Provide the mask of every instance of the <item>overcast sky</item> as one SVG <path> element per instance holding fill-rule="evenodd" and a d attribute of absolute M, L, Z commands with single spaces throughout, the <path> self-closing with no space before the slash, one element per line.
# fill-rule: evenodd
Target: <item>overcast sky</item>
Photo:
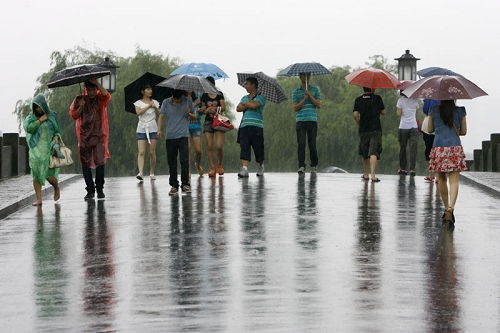
<path fill-rule="evenodd" d="M 392 62 L 407 50 L 420 59 L 418 69 L 433 66 L 445 67 L 460 73 L 474 82 L 490 95 L 470 101 L 460 101 L 468 110 L 468 135 L 461 140 L 467 153 L 480 148 L 482 140 L 489 140 L 490 133 L 500 132 L 500 97 L 494 86 L 499 76 L 500 58 L 500 44 L 498 40 L 500 4 L 498 0 L 467 1 L 461 0 L 450 1 L 440 0 L 402 1 L 391 0 L 375 1 L 362 0 L 350 1 L 314 0 L 303 1 L 291 0 L 246 1 L 234 0 L 173 2 L 164 0 L 134 1 L 125 0 L 87 1 L 49 0 L 17 0 L 3 3 L 0 13 L 0 42 L 3 74 L 0 83 L 2 94 L 0 101 L 0 132 L 17 132 L 16 116 L 12 115 L 17 101 L 33 97 L 37 77 L 50 68 L 50 56 L 53 51 L 64 51 L 79 45 L 92 49 L 110 50 L 123 57 L 134 56 L 136 47 L 172 57 L 178 57 L 184 62 L 212 62 L 221 67 L 231 78 L 216 83 L 233 103 L 237 103 L 246 90 L 237 85 L 236 71 L 262 71 L 272 76 L 290 64 L 297 62 L 316 61 L 328 67 L 341 66 L 364 67 L 370 56 L 381 54 Z M 389 118 L 395 116 L 395 110 L 387 109 Z"/>

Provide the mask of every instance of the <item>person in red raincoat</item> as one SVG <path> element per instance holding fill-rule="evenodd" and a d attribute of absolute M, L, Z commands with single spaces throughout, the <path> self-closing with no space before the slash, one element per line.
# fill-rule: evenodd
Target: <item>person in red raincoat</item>
<path fill-rule="evenodd" d="M 109 127 L 108 124 L 107 107 L 111 100 L 111 94 L 95 79 L 85 81 L 85 93 L 76 97 L 73 101 L 70 107 L 70 114 L 72 118 L 76 120 L 76 131 L 78 142 L 78 147 L 79 159 L 82 166 L 83 176 L 85 180 L 87 193 L 84 199 L 89 200 L 93 199 L 97 189 L 98 199 L 104 199 L 105 197 L 103 190 L 104 184 L 104 169 L 107 159 L 111 157 L 108 148 Z M 95 184 L 92 175 L 92 169 L 96 169 Z"/>

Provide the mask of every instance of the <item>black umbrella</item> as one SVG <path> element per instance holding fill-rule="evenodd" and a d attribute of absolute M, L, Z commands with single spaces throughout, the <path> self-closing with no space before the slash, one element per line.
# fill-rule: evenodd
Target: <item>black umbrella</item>
<path fill-rule="evenodd" d="M 161 104 L 165 98 L 169 98 L 172 94 L 173 89 L 166 87 L 157 86 L 157 84 L 165 80 L 166 78 L 146 71 L 146 73 L 128 85 L 124 88 L 125 100 L 125 111 L 136 114 L 134 103 L 138 100 L 142 98 L 141 90 L 144 85 L 148 84 L 152 87 L 153 91 L 152 99 L 156 100 Z"/>
<path fill-rule="evenodd" d="M 416 74 L 422 77 L 428 77 L 438 75 L 458 76 L 463 77 L 462 75 L 451 70 L 445 68 L 439 67 L 429 67 L 420 70 L 416 72 Z"/>
<path fill-rule="evenodd" d="M 76 65 L 54 73 L 50 80 L 48 81 L 47 85 L 49 88 L 53 88 L 67 86 L 83 82 L 89 79 L 94 78 L 99 78 L 110 74 L 110 70 L 106 68 L 99 65 L 93 64 L 85 64 L 81 65 Z"/>

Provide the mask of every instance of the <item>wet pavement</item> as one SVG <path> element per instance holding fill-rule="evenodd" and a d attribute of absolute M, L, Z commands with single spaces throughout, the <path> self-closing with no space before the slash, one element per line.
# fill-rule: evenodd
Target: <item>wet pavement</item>
<path fill-rule="evenodd" d="M 106 200 L 84 202 L 83 180 L 67 183 L 62 190 L 62 199 L 55 205 L 47 195 L 41 208 L 26 207 L 0 220 L 0 327 L 3 332 L 61 331 L 92 332 L 135 332 L 141 330 L 164 332 L 426 332 L 498 332 L 500 328 L 500 226 L 498 222 L 500 196 L 462 181 L 455 215 L 457 219 L 455 230 L 442 225 L 440 218 L 443 211 L 436 185 L 424 183 L 421 177 L 380 176 L 382 182 L 375 184 L 361 181 L 356 174 L 268 174 L 239 181 L 235 173 L 214 179 L 193 177 L 191 194 L 169 196 L 168 176 L 161 176 L 154 182 L 139 183 L 133 178 L 109 178 L 105 186 Z"/>

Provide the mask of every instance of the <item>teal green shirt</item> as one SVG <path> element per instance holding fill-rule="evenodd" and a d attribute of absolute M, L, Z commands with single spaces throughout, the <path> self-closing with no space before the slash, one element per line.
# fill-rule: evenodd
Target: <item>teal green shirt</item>
<path fill-rule="evenodd" d="M 263 111 L 266 103 L 266 99 L 263 95 L 259 93 L 252 98 L 251 99 L 249 94 L 245 96 L 241 99 L 240 104 L 245 102 L 249 102 L 253 100 L 260 104 L 259 108 L 253 109 L 248 108 L 244 113 L 240 127 L 252 126 L 256 127 L 263 128 Z"/>
<path fill-rule="evenodd" d="M 296 113 L 296 122 L 305 121 L 313 121 L 317 122 L 317 112 L 316 108 L 309 97 L 305 102 L 301 110 Z M 299 103 L 304 99 L 305 90 L 300 86 L 292 92 L 292 103 Z M 312 96 L 317 100 L 321 100 L 321 96 L 320 89 L 316 86 L 309 85 L 309 90 Z"/>

